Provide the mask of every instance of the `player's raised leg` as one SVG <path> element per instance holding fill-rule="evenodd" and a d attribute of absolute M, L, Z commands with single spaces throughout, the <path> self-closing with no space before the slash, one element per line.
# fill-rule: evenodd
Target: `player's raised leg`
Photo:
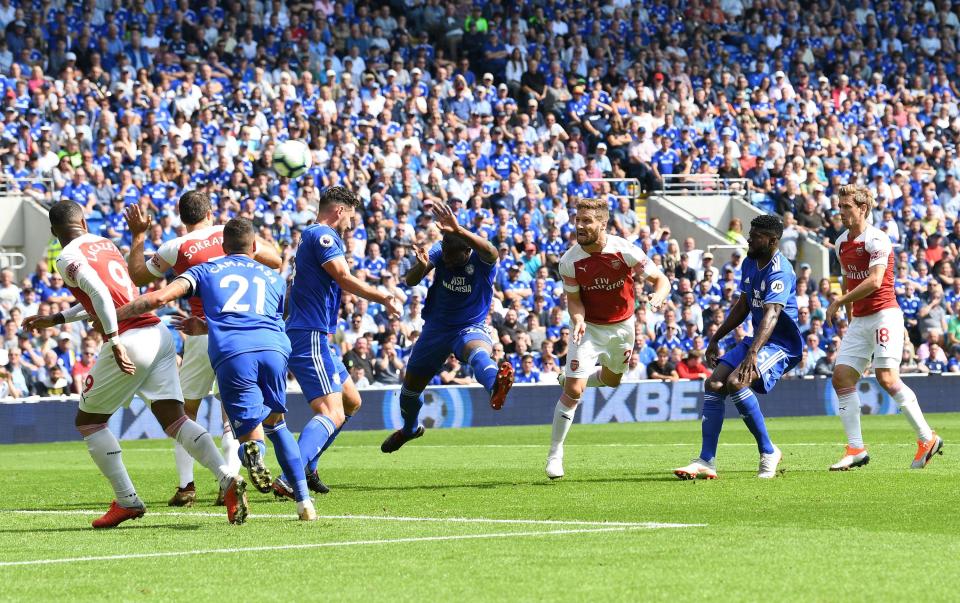
<path fill-rule="evenodd" d="M 499 368 L 491 357 L 492 351 L 492 343 L 482 327 L 465 329 L 458 337 L 459 342 L 454 344 L 454 351 L 459 358 L 464 358 L 471 367 L 476 379 L 490 395 L 490 406 L 495 410 L 501 409 L 513 384 L 514 378 L 514 370 L 512 365 L 508 360 L 501 361 Z"/>

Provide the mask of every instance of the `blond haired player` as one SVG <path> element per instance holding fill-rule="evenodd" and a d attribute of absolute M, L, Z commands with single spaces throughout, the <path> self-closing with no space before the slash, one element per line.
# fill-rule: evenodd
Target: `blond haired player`
<path fill-rule="evenodd" d="M 826 321 L 829 326 L 841 307 L 847 306 L 852 319 L 841 343 L 833 374 L 832 381 L 838 400 L 838 409 L 848 440 L 844 456 L 829 470 L 842 471 L 868 464 L 869 458 L 861 433 L 860 406 L 856 385 L 872 358 L 874 372 L 881 387 L 891 395 L 917 434 L 918 446 L 911 468 L 924 468 L 934 455 L 941 452 L 943 441 L 927 424 L 914 393 L 900 378 L 899 369 L 904 341 L 904 320 L 894 292 L 894 268 L 891 241 L 885 233 L 867 223 L 867 217 L 873 205 L 873 198 L 868 188 L 858 185 L 844 185 L 839 190 L 839 207 L 843 225 L 848 229 L 837 240 L 836 247 L 843 277 L 843 295 L 830 304 L 826 312 Z"/>
<path fill-rule="evenodd" d="M 56 265 L 67 286 L 80 303 L 63 313 L 45 317 L 33 316 L 24 321 L 24 329 L 41 328 L 78 320 L 97 319 L 107 340 L 97 362 L 85 379 L 75 423 L 95 463 L 111 483 L 116 497 L 106 514 L 92 523 L 95 528 L 114 527 L 127 520 L 142 517 L 147 508 L 137 494 L 123 463 L 119 442 L 106 426 L 111 415 L 138 395 L 146 402 L 167 434 L 181 444 L 190 455 L 213 473 L 224 491 L 228 517 L 231 523 L 243 523 L 247 515 L 244 481 L 228 467 L 208 432 L 184 414 L 181 390 L 176 375 L 176 355 L 171 334 L 155 315 L 149 314 L 118 321 L 116 309 L 134 300 L 135 290 L 123 258 L 112 241 L 89 233 L 81 206 L 68 200 L 54 204 L 49 213 L 52 232 L 63 246 Z"/>
<path fill-rule="evenodd" d="M 127 264 L 133 282 L 140 287 L 162 278 L 170 269 L 177 277 L 190 268 L 226 256 L 223 247 L 223 225 L 214 225 L 211 202 L 207 194 L 199 191 L 187 191 L 178 199 L 178 213 L 188 233 L 162 244 L 148 263 L 145 259 L 144 243 L 151 224 L 149 216 L 142 214 L 136 205 L 129 206 L 125 212 L 132 236 L 131 252 L 128 257 Z M 215 375 L 208 356 L 208 335 L 186 337 L 179 374 L 186 415 L 192 420 L 196 420 L 201 400 L 216 387 Z M 193 459 L 180 443 L 176 443 L 174 450 L 179 482 L 177 490 L 168 502 L 169 506 L 193 506 L 196 496 Z M 239 471 L 240 461 L 238 453 L 239 445 L 224 414 L 222 449 L 226 460 L 232 471 Z M 258 240 L 255 250 L 255 260 L 273 269 L 279 269 L 282 261 L 275 249 L 264 241 Z M 191 315 L 204 319 L 203 305 L 198 296 L 189 298 Z M 217 505 L 222 503 L 222 491 L 217 500 Z"/>
<path fill-rule="evenodd" d="M 606 234 L 609 212 L 606 200 L 586 199 L 578 202 L 575 220 L 577 243 L 561 257 L 560 270 L 567 298 L 571 324 L 569 347 L 562 385 L 563 390 L 554 413 L 551 444 L 546 466 L 546 474 L 551 479 L 563 477 L 563 444 L 585 387 L 617 387 L 635 346 L 634 317 L 635 300 L 634 289 L 635 275 L 656 284 L 649 304 L 656 310 L 663 304 L 670 291 L 670 281 L 647 257 L 642 250 L 619 237 Z"/>

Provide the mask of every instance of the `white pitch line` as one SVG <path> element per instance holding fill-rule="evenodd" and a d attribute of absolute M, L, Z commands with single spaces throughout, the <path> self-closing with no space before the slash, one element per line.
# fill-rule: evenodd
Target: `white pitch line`
<path fill-rule="evenodd" d="M 230 554 L 253 552 L 312 549 L 354 546 L 463 540 L 520 537 L 532 537 L 625 531 L 635 529 L 628 527 L 610 527 L 606 528 L 576 529 L 543 531 L 493 533 L 483 534 L 415 537 L 403 538 L 300 544 L 234 548 L 211 549 L 116 555 L 93 556 L 15 561 L 1 561 L 0 567 L 27 566 L 86 562 L 172 557 L 187 555 Z"/>
<path fill-rule="evenodd" d="M 567 520 L 504 519 L 498 518 L 438 517 L 387 516 L 365 515 L 319 515 L 317 519 L 336 520 L 407 522 L 464 523 L 520 525 L 571 526 L 611 527 L 643 529 L 659 529 L 705 527 L 708 524 L 696 523 L 641 522 L 622 522 Z M 0 510 L 0 514 L 47 515 L 96 515 L 103 512 L 95 510 Z M 155 512 L 148 516 L 199 517 L 225 518 L 225 513 L 203 512 L 172 512 Z M 293 520 L 293 516 L 277 514 L 248 514 L 249 519 L 274 519 Z"/>
<path fill-rule="evenodd" d="M 699 446 L 699 443 L 691 442 L 685 443 L 566 443 L 564 447 L 585 448 L 647 448 L 682 447 Z M 415 444 L 415 448 L 457 449 L 468 448 L 484 449 L 530 448 L 542 449 L 547 447 L 541 444 Z M 793 443 L 779 443 L 781 448 L 798 447 L 819 447 L 846 446 L 843 442 L 826 443 L 816 442 L 795 442 Z M 142 453 L 169 452 L 173 448 L 132 448 L 123 450 L 123 454 L 134 453 Z M 337 445 L 335 449 L 368 449 L 375 448 L 374 444 L 368 445 Z M 719 443 L 720 447 L 756 447 L 756 443 L 750 442 L 742 443 Z M 877 443 L 870 446 L 915 447 L 916 443 Z M 61 454 L 63 451 L 31 451 L 31 454 Z"/>

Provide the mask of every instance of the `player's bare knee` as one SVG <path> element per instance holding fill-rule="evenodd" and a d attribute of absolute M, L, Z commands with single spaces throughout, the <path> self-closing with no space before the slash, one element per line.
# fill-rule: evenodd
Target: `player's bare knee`
<path fill-rule="evenodd" d="M 731 374 L 726 383 L 728 393 L 736 392 L 742 390 L 750 384 L 744 384 L 735 374 Z"/>
<path fill-rule="evenodd" d="M 198 415 L 199 408 L 202 401 L 200 400 L 184 400 L 184 412 L 190 419 L 195 421 Z"/>
<path fill-rule="evenodd" d="M 705 390 L 711 393 L 718 394 L 724 393 L 725 386 L 725 382 L 715 379 L 706 379 L 705 386 Z"/>
<path fill-rule="evenodd" d="M 896 393 L 902 386 L 899 374 L 895 373 L 894 371 L 878 369 L 876 372 L 876 378 L 880 386 L 889 393 Z"/>
<path fill-rule="evenodd" d="M 357 413 L 362 405 L 362 401 L 360 395 L 354 396 L 344 396 L 343 403 L 344 413 L 347 415 L 352 416 Z"/>

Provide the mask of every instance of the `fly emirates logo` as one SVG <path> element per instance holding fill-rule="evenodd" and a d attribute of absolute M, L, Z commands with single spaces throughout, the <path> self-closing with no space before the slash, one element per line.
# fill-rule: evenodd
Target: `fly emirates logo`
<path fill-rule="evenodd" d="M 846 276 L 848 279 L 861 281 L 866 279 L 869 273 L 869 270 L 859 270 L 856 266 L 852 264 L 847 264 Z"/>
<path fill-rule="evenodd" d="M 621 278 L 616 280 L 612 280 L 606 277 L 597 277 L 592 284 L 582 287 L 586 290 L 591 291 L 611 291 L 618 290 L 624 287 L 625 279 Z"/>

